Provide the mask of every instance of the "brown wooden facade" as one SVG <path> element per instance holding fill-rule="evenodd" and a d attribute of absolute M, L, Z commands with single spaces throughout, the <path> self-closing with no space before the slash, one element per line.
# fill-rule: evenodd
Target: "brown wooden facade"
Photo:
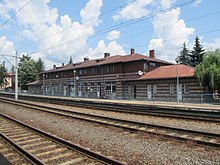
<path fill-rule="evenodd" d="M 155 78 L 140 79 L 148 73 L 155 70 L 160 67 L 173 65 L 173 64 L 155 58 L 154 50 L 150 50 L 149 56 L 136 54 L 134 49 L 131 49 L 131 54 L 122 56 L 110 56 L 109 52 L 104 54 L 104 58 L 93 60 L 85 58 L 83 62 L 65 65 L 58 67 L 54 66 L 53 69 L 40 73 L 40 79 L 39 81 L 28 84 L 28 93 L 37 94 L 61 96 L 81 97 L 88 98 L 97 98 L 126 99 L 156 100 L 167 101 L 176 101 L 176 78 L 154 79 Z M 204 93 L 204 88 L 200 86 L 198 80 L 193 76 L 188 77 L 179 77 L 180 97 L 180 101 L 186 101 L 192 99 L 190 96 Z"/>

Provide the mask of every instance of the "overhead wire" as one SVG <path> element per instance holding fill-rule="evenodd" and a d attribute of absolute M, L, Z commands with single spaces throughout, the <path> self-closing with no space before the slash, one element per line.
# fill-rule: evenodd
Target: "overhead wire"
<path fill-rule="evenodd" d="M 88 37 L 92 37 L 97 36 L 110 31 L 122 28 L 130 25 L 136 23 L 143 21 L 152 17 L 153 16 L 163 13 L 165 13 L 172 10 L 173 9 L 177 7 L 183 7 L 191 4 L 194 3 L 194 0 L 192 0 L 179 4 L 175 5 L 172 7 L 161 10 L 158 11 L 149 15 L 138 18 L 133 20 L 127 21 L 122 24 L 118 24 L 101 30 L 90 34 L 85 35 L 73 40 L 70 40 L 66 42 L 49 47 L 35 51 L 29 53 L 29 54 L 33 54 L 45 51 L 51 49 L 59 47 L 64 45 L 68 45 L 73 43 L 81 41 L 86 38 Z"/>
<path fill-rule="evenodd" d="M 216 32 L 219 32 L 220 31 L 220 27 L 219 29 L 215 29 L 208 31 L 197 33 L 196 32 L 193 36 L 201 35 L 204 34 L 208 34 Z M 184 37 L 178 37 L 176 38 L 166 39 L 165 43 L 166 42 L 182 39 L 186 37 Z M 135 47 L 141 47 L 146 46 L 147 43 L 143 44 L 143 43 L 139 45 L 135 45 Z M 153 42 L 156 43 L 161 43 L 159 41 L 157 42 Z"/>
<path fill-rule="evenodd" d="M 92 17 L 84 21 L 81 21 L 78 23 L 83 24 L 90 21 L 94 20 L 94 19 L 102 16 L 118 9 L 123 7 L 127 5 L 135 2 L 136 1 L 138 0 L 133 0 L 129 2 L 128 2 L 114 8 L 102 13 L 98 16 Z M 69 28 L 63 29 L 50 35 L 37 40 L 37 42 L 39 42 L 54 36 L 61 33 L 66 31 L 70 29 L 72 27 L 67 27 Z M 32 42 L 29 44 L 24 45 L 16 49 L 16 50 L 20 50 L 24 48 L 35 44 L 34 40 L 33 42 Z"/>
<path fill-rule="evenodd" d="M 18 11 L 15 11 L 17 12 L 13 15 L 2 24 L 0 25 L 0 29 L 5 25 L 12 19 L 22 10 L 29 4 L 31 0 L 27 1 Z"/>
<path fill-rule="evenodd" d="M 1 8 L 0 11 L 6 6 L 9 1 L 10 0 L 7 0 Z"/>

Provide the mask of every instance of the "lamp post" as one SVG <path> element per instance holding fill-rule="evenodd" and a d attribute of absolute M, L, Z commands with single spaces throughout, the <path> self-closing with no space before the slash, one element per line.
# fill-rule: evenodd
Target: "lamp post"
<path fill-rule="evenodd" d="M 179 55 L 175 60 L 177 64 L 177 78 L 176 91 L 177 104 L 179 104 L 179 59 L 180 61 L 179 57 Z"/>
<path fill-rule="evenodd" d="M 22 93 L 22 91 L 21 86 L 22 88 L 21 81 L 21 76 L 20 78 L 20 93 Z"/>
<path fill-rule="evenodd" d="M 45 74 L 43 74 L 43 96 L 45 93 L 44 92 L 45 80 Z"/>
<path fill-rule="evenodd" d="M 76 70 L 73 70 L 74 76 L 74 99 L 76 96 Z"/>

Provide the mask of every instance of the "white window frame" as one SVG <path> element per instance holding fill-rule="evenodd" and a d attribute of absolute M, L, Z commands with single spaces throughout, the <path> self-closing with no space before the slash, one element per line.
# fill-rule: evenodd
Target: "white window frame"
<path fill-rule="evenodd" d="M 176 92 L 176 84 L 170 84 L 170 94 L 175 94 Z"/>

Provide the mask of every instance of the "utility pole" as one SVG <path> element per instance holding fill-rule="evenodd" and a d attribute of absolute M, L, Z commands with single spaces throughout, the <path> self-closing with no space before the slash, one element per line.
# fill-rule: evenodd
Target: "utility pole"
<path fill-rule="evenodd" d="M 15 100 L 18 100 L 18 53 L 16 50 L 15 55 Z"/>

